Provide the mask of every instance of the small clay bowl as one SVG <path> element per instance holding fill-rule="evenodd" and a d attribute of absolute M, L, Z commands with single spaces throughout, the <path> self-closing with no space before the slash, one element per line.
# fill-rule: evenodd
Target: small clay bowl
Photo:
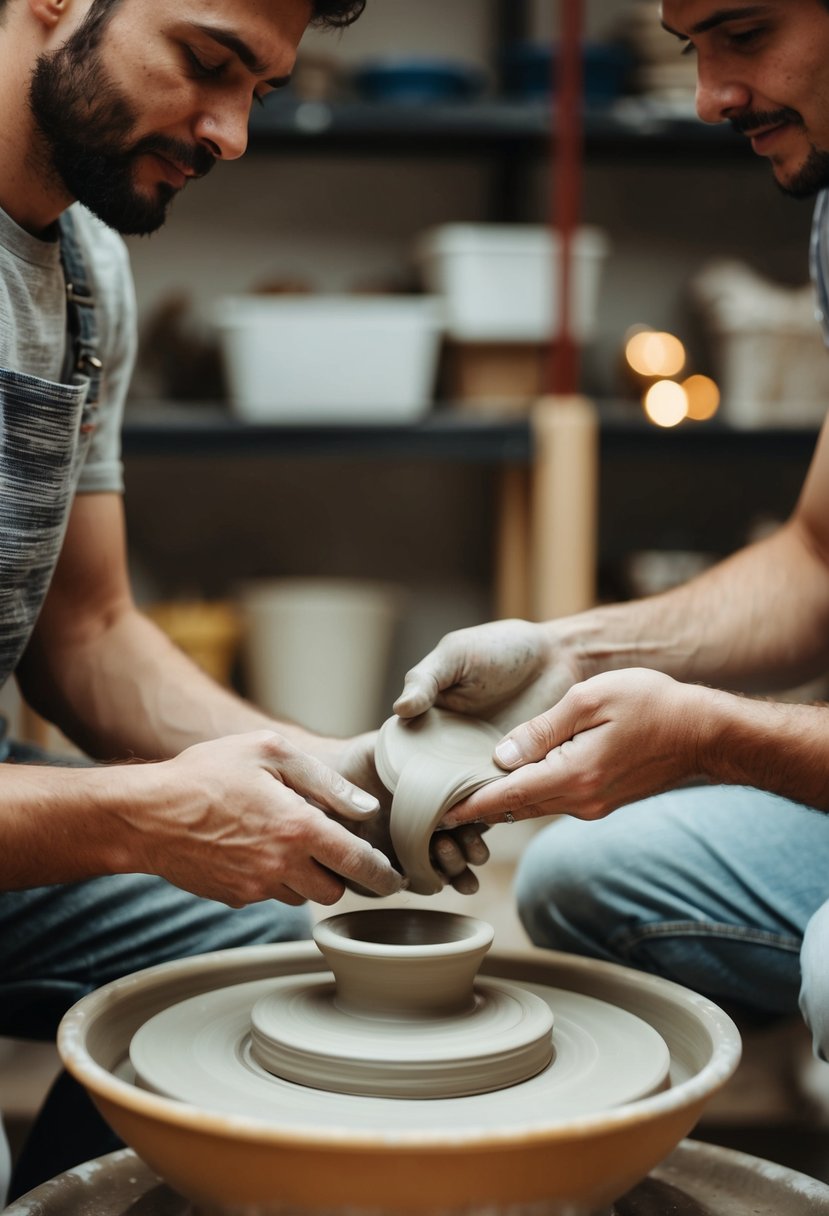
<path fill-rule="evenodd" d="M 373 1017 L 398 1017 L 408 1021 L 425 1017 L 444 1017 L 467 1012 L 474 1006 L 473 984 L 482 961 L 495 935 L 491 925 L 466 915 L 417 909 L 392 908 L 344 913 L 315 924 L 312 936 L 335 976 L 338 1007 L 351 1013 Z"/>
<path fill-rule="evenodd" d="M 437 825 L 450 808 L 477 789 L 506 775 L 491 757 L 502 734 L 491 724 L 466 716 L 434 708 L 414 720 L 405 720 L 395 716 L 387 720 L 380 729 L 375 747 L 375 762 L 380 779 L 393 794 L 390 823 L 391 838 L 401 869 L 408 879 L 410 890 L 417 894 L 435 894 L 443 888 L 444 879 L 431 861 L 430 842 Z"/>

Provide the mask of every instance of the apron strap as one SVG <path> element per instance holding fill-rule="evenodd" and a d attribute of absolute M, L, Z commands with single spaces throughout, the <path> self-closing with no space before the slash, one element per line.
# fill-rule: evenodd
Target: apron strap
<path fill-rule="evenodd" d="M 68 330 L 70 339 L 70 350 L 68 354 L 68 375 L 71 383 L 90 382 L 86 405 L 93 406 L 99 402 L 102 363 L 98 353 L 98 335 L 95 312 L 95 300 L 87 278 L 86 269 L 73 218 L 70 211 L 65 211 L 60 218 L 60 253 L 66 285 Z"/>

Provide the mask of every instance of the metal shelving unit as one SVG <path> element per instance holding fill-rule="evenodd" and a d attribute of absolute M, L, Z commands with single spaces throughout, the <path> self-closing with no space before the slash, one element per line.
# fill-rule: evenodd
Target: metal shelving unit
<path fill-rule="evenodd" d="M 553 122 L 550 104 L 494 98 L 468 103 L 436 104 L 420 106 L 350 101 L 336 103 L 301 101 L 281 96 L 252 115 L 250 126 L 251 148 L 264 152 L 281 150 L 309 154 L 333 152 L 390 155 L 468 155 L 521 153 L 547 156 L 549 152 Z M 748 145 L 727 126 L 706 126 L 692 116 L 679 116 L 634 98 L 612 106 L 585 111 L 586 150 L 592 157 L 661 159 L 674 154 L 717 158 L 748 157 Z"/>
<path fill-rule="evenodd" d="M 417 424 L 265 425 L 246 423 L 214 403 L 140 402 L 128 407 L 123 428 L 124 456 L 178 457 L 182 455 L 241 456 L 273 453 L 284 457 L 309 455 L 336 459 L 361 458 L 429 460 L 491 464 L 530 464 L 533 458 L 533 438 L 529 417 L 496 418 L 472 414 L 468 410 L 441 407 Z M 731 459 L 744 455 L 808 460 L 816 440 L 819 426 L 739 429 L 718 421 L 686 424 L 672 430 L 658 429 L 637 415 L 634 404 L 598 403 L 600 445 L 604 456 L 619 457 L 634 453 L 669 460 L 703 461 L 709 456 Z"/>
<path fill-rule="evenodd" d="M 739 432 L 717 423 L 689 426 L 667 434 L 622 409 L 598 405 L 598 425 L 589 441 L 565 427 L 556 434 L 549 403 L 541 402 L 534 419 L 491 419 L 441 406 L 415 426 L 250 426 L 214 404 L 156 404 L 128 409 L 124 431 L 125 457 L 310 457 L 326 460 L 416 460 L 490 465 L 498 471 L 499 519 L 496 543 L 501 614 L 528 614 L 533 603 L 543 616 L 575 606 L 550 602 L 549 588 L 577 582 L 567 562 L 533 591 L 534 568 L 549 562 L 548 550 L 554 543 L 574 553 L 580 546 L 549 530 L 549 515 L 581 517 L 582 549 L 592 550 L 594 529 L 587 493 L 578 512 L 574 506 L 575 492 L 556 501 L 555 478 L 569 482 L 576 470 L 598 495 L 606 468 L 619 470 L 625 462 L 683 465 L 687 472 L 740 457 L 763 460 L 775 453 L 805 467 L 816 439 L 813 430 Z M 517 220 L 527 175 L 554 151 L 556 112 L 548 100 L 532 103 L 496 96 L 469 103 L 418 106 L 357 101 L 311 102 L 280 94 L 250 116 L 251 149 L 260 154 L 480 158 L 490 170 L 488 210 L 491 219 Z M 690 115 L 678 115 L 633 98 L 612 106 L 584 111 L 583 160 L 626 163 L 715 162 L 750 158 L 747 143 L 726 126 L 709 128 Z M 527 0 L 497 0 L 493 10 L 493 47 L 520 40 L 529 28 Z M 591 445 L 600 472 L 579 461 Z M 563 171 L 557 155 L 552 166 L 553 179 Z M 573 568 L 591 564 L 577 555 Z M 583 418 L 575 428 L 594 425 Z"/>

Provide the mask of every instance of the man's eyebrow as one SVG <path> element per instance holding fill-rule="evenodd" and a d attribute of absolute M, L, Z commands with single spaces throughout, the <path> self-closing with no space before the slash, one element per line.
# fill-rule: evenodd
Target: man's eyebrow
<path fill-rule="evenodd" d="M 728 22 L 741 19 L 750 19 L 765 15 L 768 11 L 768 5 L 754 5 L 756 6 L 743 7 L 719 10 L 692 27 L 688 33 L 681 33 L 671 28 L 663 20 L 662 25 L 666 32 L 683 41 L 687 42 L 691 36 L 699 35 Z"/>
<path fill-rule="evenodd" d="M 194 23 L 193 27 L 206 36 L 232 52 L 252 74 L 262 77 L 267 70 L 267 64 L 261 62 L 248 44 L 234 32 L 223 27 L 198 23 Z M 284 87 L 290 82 L 291 76 L 286 76 L 267 79 L 265 83 L 274 88 Z"/>

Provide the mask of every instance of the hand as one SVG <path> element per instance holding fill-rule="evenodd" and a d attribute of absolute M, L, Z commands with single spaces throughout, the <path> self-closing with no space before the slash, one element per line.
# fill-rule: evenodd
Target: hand
<path fill-rule="evenodd" d="M 257 731 L 190 746 L 174 759 L 162 763 L 118 770 L 129 783 L 144 782 L 139 814 L 132 817 L 146 854 L 145 868 L 198 895 L 238 906 L 270 898 L 294 905 L 310 900 L 329 906 L 341 897 L 347 884 L 357 884 L 379 896 L 395 894 L 403 881 L 386 856 L 343 825 L 361 824 L 375 817 L 379 808 L 377 800 L 310 755 L 295 748 L 275 732 Z M 327 811 L 344 822 L 336 822 Z"/>
<path fill-rule="evenodd" d="M 399 868 L 390 837 L 390 815 L 391 795 L 379 778 L 374 761 L 375 731 L 354 738 L 348 742 L 340 761 L 334 765 L 347 778 L 376 796 L 382 809 L 378 815 L 348 824 L 349 829 L 381 851 Z M 430 848 L 433 866 L 442 874 L 446 883 L 452 885 L 460 894 L 474 894 L 478 889 L 478 880 L 468 866 L 482 866 L 489 858 L 489 851 L 481 836 L 486 829 L 474 824 L 465 824 L 451 831 L 439 831 L 433 835 Z"/>
<path fill-rule="evenodd" d="M 496 757 L 511 774 L 477 792 L 450 810 L 442 824 L 448 827 L 471 821 L 503 823 L 508 812 L 514 821 L 561 813 L 587 820 L 601 819 L 618 807 L 679 785 L 702 772 L 698 757 L 701 728 L 707 714 L 706 698 L 712 695 L 708 689 L 680 683 L 663 674 L 642 668 L 601 674 L 573 687 L 555 707 L 511 731 L 496 749 Z"/>
<path fill-rule="evenodd" d="M 401 717 L 416 717 L 433 705 L 488 720 L 505 731 L 553 706 L 580 675 L 562 648 L 556 645 L 552 627 L 520 620 L 504 620 L 460 630 L 446 635 L 432 652 L 407 673 L 403 692 L 393 707 Z"/>

